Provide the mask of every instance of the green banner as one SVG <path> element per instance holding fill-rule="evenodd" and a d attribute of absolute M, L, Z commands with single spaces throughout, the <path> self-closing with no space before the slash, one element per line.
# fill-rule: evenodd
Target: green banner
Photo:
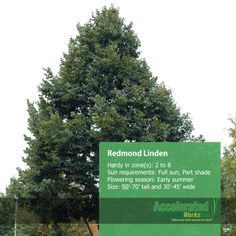
<path fill-rule="evenodd" d="M 174 234 L 178 236 L 201 235 L 215 236 L 220 235 L 220 143 L 147 143 L 149 142 L 137 143 L 105 142 L 100 144 L 100 155 L 99 159 L 100 177 L 100 236 L 121 235 L 137 236 L 138 235 L 156 235 L 161 236 Z"/>

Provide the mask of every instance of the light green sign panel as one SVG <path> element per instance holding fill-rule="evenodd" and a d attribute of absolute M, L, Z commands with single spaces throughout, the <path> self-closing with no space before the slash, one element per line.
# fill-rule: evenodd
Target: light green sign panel
<path fill-rule="evenodd" d="M 156 235 L 161 236 L 169 235 L 190 236 L 201 235 L 215 236 L 220 235 L 220 223 L 219 219 L 220 203 L 220 143 L 150 143 L 146 142 L 138 143 L 105 142 L 100 144 L 99 165 L 100 177 L 100 236 L 120 235 L 139 236 L 152 236 Z"/>

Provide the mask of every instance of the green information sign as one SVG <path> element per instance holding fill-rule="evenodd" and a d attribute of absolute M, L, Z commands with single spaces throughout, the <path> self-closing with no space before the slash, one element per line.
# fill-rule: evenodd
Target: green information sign
<path fill-rule="evenodd" d="M 215 236 L 220 235 L 220 165 L 220 143 L 160 143 L 136 142 L 132 143 L 116 142 L 105 142 L 100 144 L 99 170 L 100 174 L 100 236 L 114 236 L 118 235 L 141 236 L 152 236 L 156 235 L 161 236 L 169 235 L 194 236 L 201 235 Z"/>

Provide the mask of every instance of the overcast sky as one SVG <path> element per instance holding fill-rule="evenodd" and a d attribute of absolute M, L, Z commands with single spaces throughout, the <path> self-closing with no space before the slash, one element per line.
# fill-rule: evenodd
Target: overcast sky
<path fill-rule="evenodd" d="M 227 134 L 227 130 L 230 126 L 228 118 L 236 113 L 235 98 L 236 80 L 236 33 L 235 29 L 236 19 L 236 1 L 220 0 L 200 0 L 196 1 L 186 0 L 148 0 L 144 1 L 122 0 L 107 1 L 103 0 L 42 0 L 38 1 L 26 0 L 1 0 L 0 5 L 0 74 L 1 78 L 0 95 L 0 105 L 1 109 L 0 124 L 1 161 L 0 166 L 0 191 L 4 191 L 11 176 L 16 175 L 16 167 L 24 166 L 21 159 L 25 145 L 23 134 L 27 133 L 27 112 L 26 99 L 37 100 L 37 88 L 43 77 L 43 67 L 51 67 L 56 74 L 62 53 L 67 51 L 67 45 L 70 37 L 76 35 L 76 25 L 79 21 L 82 25 L 89 20 L 92 11 L 105 5 L 110 6 L 111 2 L 120 9 L 121 16 L 125 18 L 127 23 L 133 21 L 134 28 L 142 43 L 142 55 L 147 61 L 153 73 L 170 88 L 177 103 L 181 108 L 183 112 L 190 112 L 195 128 L 195 134 L 203 134 L 208 141 L 220 141 L 224 145 L 229 144 L 230 140 Z"/>

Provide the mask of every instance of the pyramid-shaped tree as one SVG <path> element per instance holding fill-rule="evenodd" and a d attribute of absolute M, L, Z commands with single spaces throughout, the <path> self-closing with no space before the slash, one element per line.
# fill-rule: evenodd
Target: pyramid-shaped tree
<path fill-rule="evenodd" d="M 58 74 L 54 75 L 50 69 L 46 69 L 45 78 L 39 88 L 39 102 L 28 104 L 29 118 L 29 130 L 33 136 L 25 138 L 28 144 L 24 161 L 28 165 L 28 169 L 20 172 L 20 178 L 27 194 L 32 197 L 35 205 L 34 210 L 40 214 L 48 214 L 53 217 L 55 222 L 63 220 L 62 217 L 78 217 L 82 215 L 88 218 L 97 218 L 96 207 L 98 203 L 98 146 L 100 141 L 171 141 L 176 142 L 188 140 L 192 129 L 192 124 L 187 115 L 181 113 L 172 97 L 170 90 L 165 87 L 163 83 L 157 83 L 144 59 L 140 58 L 140 41 L 132 28 L 132 24 L 125 24 L 124 19 L 120 17 L 118 9 L 111 7 L 96 12 L 86 25 L 78 26 L 78 35 L 70 40 L 68 53 L 64 54 Z M 52 201 L 55 205 L 49 207 L 47 201 L 41 201 L 36 198 L 70 199 L 67 204 L 72 206 L 69 211 L 59 200 Z M 80 199 L 79 207 L 74 207 L 74 199 Z"/>

